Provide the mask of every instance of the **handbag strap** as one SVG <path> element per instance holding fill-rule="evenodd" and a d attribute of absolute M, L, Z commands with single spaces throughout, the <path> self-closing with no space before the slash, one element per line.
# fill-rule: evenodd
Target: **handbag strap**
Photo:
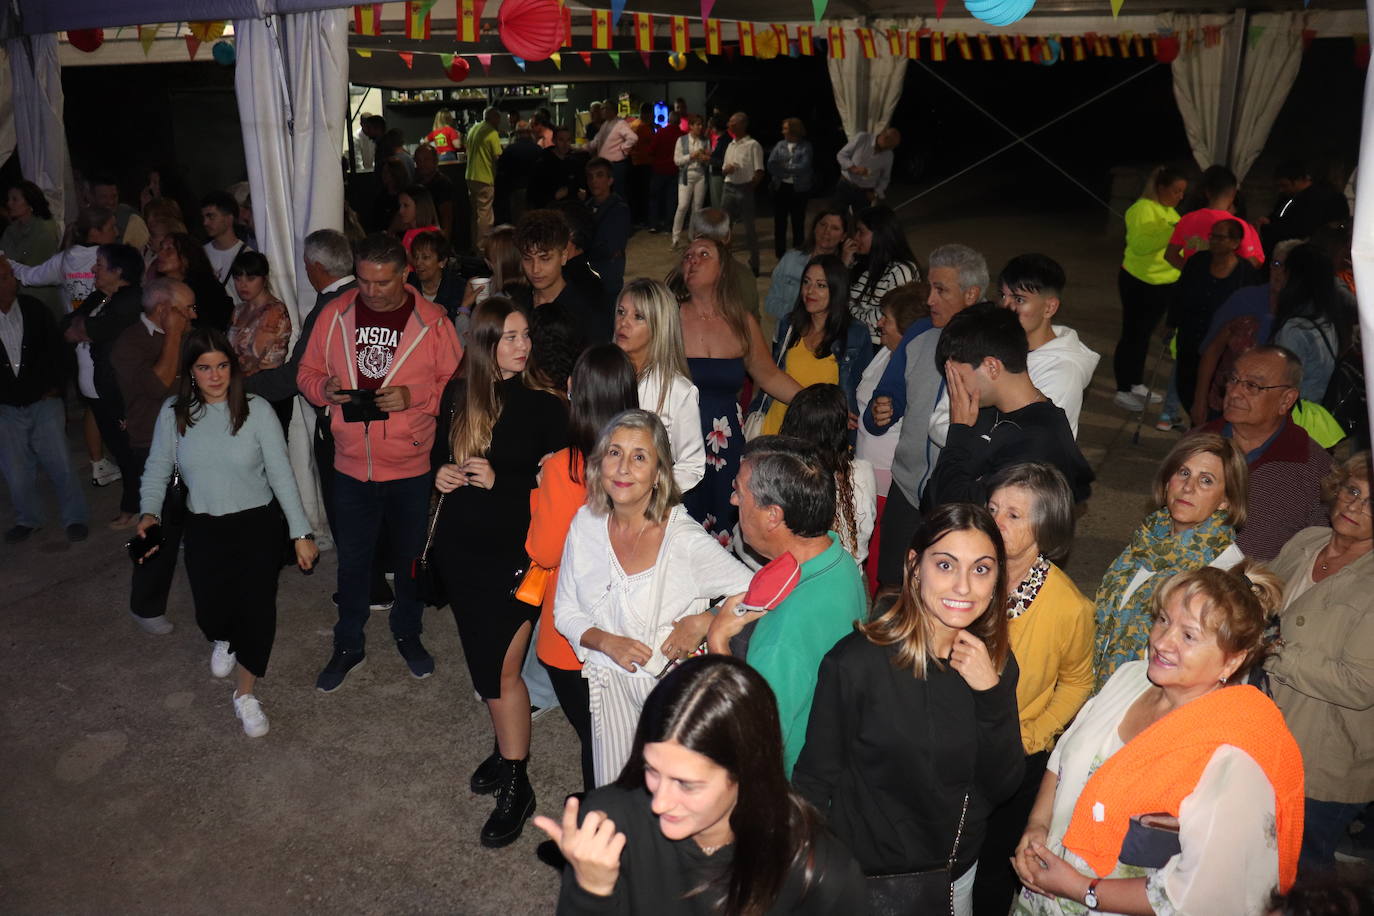
<path fill-rule="evenodd" d="M 427 560 L 433 541 L 438 519 L 446 494 L 441 492 L 430 517 L 427 529 L 427 535 L 421 557 Z M 456 392 L 450 407 L 450 444 L 452 440 L 452 424 L 456 420 L 457 392 Z M 455 463 L 455 458 L 450 448 L 450 463 Z"/>
<path fill-rule="evenodd" d="M 785 330 L 781 346 L 774 360 L 775 366 L 783 371 L 787 351 L 791 340 L 793 327 L 789 316 L 788 324 Z M 760 403 L 759 411 L 766 414 L 770 407 L 773 400 L 772 396 L 764 392 L 763 397 Z"/>

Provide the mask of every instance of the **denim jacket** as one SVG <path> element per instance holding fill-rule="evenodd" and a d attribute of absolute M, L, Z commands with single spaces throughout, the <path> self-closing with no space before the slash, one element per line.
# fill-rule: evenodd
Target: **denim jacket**
<path fill-rule="evenodd" d="M 796 192 L 807 192 L 811 190 L 813 182 L 813 148 L 809 141 L 803 139 L 796 142 L 793 153 L 789 155 L 786 141 L 779 141 L 771 150 L 767 160 L 767 170 L 769 174 L 771 188 L 776 190 L 784 179 L 791 178 Z"/>

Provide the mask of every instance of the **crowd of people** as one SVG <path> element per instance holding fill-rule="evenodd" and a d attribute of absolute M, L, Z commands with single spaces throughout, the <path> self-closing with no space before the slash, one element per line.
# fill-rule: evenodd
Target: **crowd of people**
<path fill-rule="evenodd" d="M 1137 412 L 1163 401 L 1161 427 L 1189 426 L 1156 472 L 1149 512 L 1089 598 L 1063 572 L 1095 478 L 1077 443 L 1080 409 L 1099 356 L 1057 318 L 1069 281 L 1053 257 L 1025 252 L 993 274 L 976 248 L 949 241 L 918 259 L 895 212 L 881 204 L 899 137 L 892 128 L 847 144 L 834 203 L 812 208 L 814 162 L 797 118 L 766 157 L 737 113 L 714 141 L 684 108 L 669 120 L 674 174 L 631 156 L 644 137 L 614 114 L 598 122 L 582 173 L 565 169 L 569 129 L 551 125 L 522 200 L 495 181 L 497 111 L 463 137 L 439 129 L 414 156 L 378 161 L 398 204 L 383 230 L 356 241 L 328 228 L 305 237 L 301 266 L 318 296 L 296 328 L 229 192 L 204 197 L 197 243 L 174 202 L 151 199 L 139 214 L 106 193 L 86 207 L 59 249 L 42 192 L 25 182 L 11 190 L 0 282 L 0 456 L 17 518 L 4 541 L 22 543 L 42 524 L 37 467 L 54 481 L 68 538 L 88 536 L 86 499 L 66 447 L 64 394 L 73 385 L 86 409 L 93 483 L 122 485 L 116 529 L 130 530 L 130 614 L 150 634 L 171 633 L 167 596 L 181 555 L 215 677 L 234 677 L 233 710 L 249 737 L 270 730 L 258 691 L 275 641 L 277 580 L 284 564 L 311 571 L 320 555 L 287 455 L 287 437 L 309 431 L 337 560 L 333 646 L 314 683 L 331 694 L 366 660 L 369 612 L 387 612 L 392 641 L 416 679 L 436 670 L 422 639 L 425 606 L 451 607 L 471 683 L 491 716 L 468 786 L 495 801 L 477 839 L 490 848 L 514 843 L 537 808 L 530 771 L 532 695 L 555 695 L 580 743 L 582 787 L 556 817 L 535 817 L 565 864 L 560 912 L 772 912 L 1135 913 L 1260 914 L 1297 882 L 1332 873 L 1336 848 L 1374 797 L 1374 629 L 1370 451 L 1354 426 L 1339 459 L 1309 428 L 1319 407 L 1341 427 L 1347 406 L 1325 396 L 1354 353 L 1348 254 L 1300 166 L 1279 170 L 1292 198 L 1257 232 L 1235 216 L 1235 177 L 1209 169 L 1198 207 L 1179 218 L 1187 178 L 1161 169 L 1127 216 L 1116 404 Z M 647 164 L 650 226 L 685 241 L 676 267 L 662 279 L 626 272 L 633 206 L 619 195 Z M 453 252 L 432 167 L 462 142 L 482 239 L 479 260 Z M 760 304 L 754 191 L 771 179 L 779 263 Z M 1157 323 L 1178 330 L 1169 396 L 1151 390 L 1143 373 Z"/>

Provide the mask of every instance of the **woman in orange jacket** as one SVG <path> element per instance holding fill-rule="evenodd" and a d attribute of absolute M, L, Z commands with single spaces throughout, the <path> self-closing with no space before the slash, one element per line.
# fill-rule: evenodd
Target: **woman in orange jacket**
<path fill-rule="evenodd" d="M 594 788 L 588 683 L 581 677 L 581 664 L 570 645 L 554 626 L 553 607 L 559 566 L 572 518 L 586 500 L 585 462 L 605 424 L 623 410 L 638 407 L 637 384 L 633 365 L 617 345 L 603 344 L 587 349 L 576 363 L 570 379 L 569 446 L 544 460 L 538 488 L 531 493 L 531 522 L 525 548 L 532 562 L 553 571 L 545 591 L 536 642 L 537 657 L 548 673 L 558 700 L 581 743 L 581 763 L 585 791 Z"/>

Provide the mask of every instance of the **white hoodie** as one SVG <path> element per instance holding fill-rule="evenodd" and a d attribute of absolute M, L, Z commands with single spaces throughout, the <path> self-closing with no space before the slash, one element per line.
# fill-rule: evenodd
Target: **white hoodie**
<path fill-rule="evenodd" d="M 1083 344 L 1074 330 L 1065 326 L 1053 325 L 1054 339 L 1027 354 L 1028 374 L 1033 384 L 1055 405 L 1065 412 L 1073 434 L 1076 439 L 1084 391 L 1090 382 L 1101 356 Z M 947 390 L 943 390 L 930 420 L 929 435 L 936 444 L 944 448 L 949 422 L 949 404 Z"/>

